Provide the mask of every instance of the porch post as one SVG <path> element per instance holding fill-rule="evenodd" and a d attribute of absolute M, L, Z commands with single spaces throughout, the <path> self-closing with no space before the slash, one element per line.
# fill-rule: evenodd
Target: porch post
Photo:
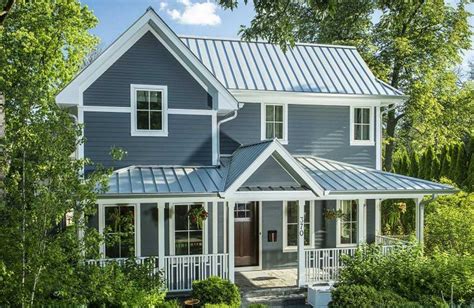
<path fill-rule="evenodd" d="M 381 207 L 382 199 L 376 199 L 375 202 L 375 234 L 376 238 L 377 236 L 382 234 L 382 223 L 381 218 L 382 220 L 381 211 Z M 377 240 L 377 238 L 374 239 Z"/>
<path fill-rule="evenodd" d="M 235 256 L 234 249 L 235 251 L 234 240 L 234 213 L 235 201 L 229 201 L 227 202 L 228 218 L 228 254 L 229 262 L 228 260 L 229 270 L 229 280 L 233 283 L 235 279 L 234 266 Z"/>
<path fill-rule="evenodd" d="M 366 222 L 366 200 L 364 199 L 358 199 L 357 214 L 357 244 L 362 244 L 366 242 L 367 225 Z"/>
<path fill-rule="evenodd" d="M 306 285 L 305 278 L 305 262 L 304 241 L 304 223 L 305 219 L 304 216 L 304 212 L 305 200 L 298 200 L 298 240 L 297 244 L 298 260 L 298 287 L 302 287 Z"/>
<path fill-rule="evenodd" d="M 422 198 L 417 198 L 416 200 L 415 198 L 416 208 L 416 237 L 419 244 L 423 245 L 424 238 L 424 205 L 422 201 Z"/>
<path fill-rule="evenodd" d="M 158 202 L 158 257 L 159 267 L 160 269 L 164 269 L 165 263 L 164 265 L 165 249 L 165 216 L 164 218 L 165 203 L 163 202 Z"/>

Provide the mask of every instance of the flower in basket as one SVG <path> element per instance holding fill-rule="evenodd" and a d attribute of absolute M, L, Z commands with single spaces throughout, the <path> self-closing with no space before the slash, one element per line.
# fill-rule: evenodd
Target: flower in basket
<path fill-rule="evenodd" d="M 202 207 L 197 207 L 195 208 L 191 208 L 188 213 L 188 216 L 191 222 L 196 224 L 199 229 L 202 229 L 203 223 L 207 218 L 208 216 L 208 212 Z"/>

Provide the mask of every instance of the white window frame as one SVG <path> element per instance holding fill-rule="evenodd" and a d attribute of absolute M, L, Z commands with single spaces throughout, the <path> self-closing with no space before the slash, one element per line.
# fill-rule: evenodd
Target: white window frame
<path fill-rule="evenodd" d="M 359 213 L 356 213 L 356 243 L 341 243 L 341 223 L 342 218 L 337 218 L 336 227 L 337 247 L 356 247 L 358 244 L 358 237 L 360 225 L 359 217 Z M 345 201 L 356 201 L 357 203 L 357 211 L 360 211 L 359 204 L 362 201 L 359 199 L 346 199 L 344 200 L 337 200 L 337 210 L 342 210 L 342 202 Z"/>
<path fill-rule="evenodd" d="M 161 85 L 149 85 L 131 84 L 131 91 L 130 95 L 131 101 L 131 136 L 145 136 L 164 137 L 168 137 L 168 91 L 167 86 Z M 136 96 L 138 90 L 145 91 L 158 91 L 162 93 L 162 130 L 143 130 L 137 129 L 137 94 Z"/>
<path fill-rule="evenodd" d="M 282 212 L 283 220 L 282 234 L 283 248 L 283 252 L 297 252 L 297 246 L 288 246 L 288 233 L 287 218 L 288 220 L 287 213 L 288 201 L 294 202 L 294 201 L 298 202 L 298 200 L 285 200 L 282 207 L 283 213 Z M 313 248 L 314 246 L 314 201 L 309 199 L 310 213 L 310 218 L 309 222 L 310 228 L 310 245 L 305 245 L 305 248 Z"/>
<path fill-rule="evenodd" d="M 134 223 L 135 241 L 134 245 L 135 253 L 135 257 L 141 257 L 141 237 L 140 204 L 123 203 L 117 203 L 113 204 L 103 204 L 99 205 L 98 213 L 99 217 L 99 234 L 104 236 L 105 222 L 105 207 L 129 206 L 134 208 Z M 105 248 L 105 244 L 103 241 L 100 247 L 100 254 L 105 258 L 109 258 L 105 256 L 106 251 Z"/>
<path fill-rule="evenodd" d="M 267 105 L 276 106 L 282 106 L 283 108 L 283 138 L 281 139 L 277 139 L 283 144 L 288 144 L 288 104 L 268 103 L 261 103 L 261 139 L 262 141 L 267 140 L 266 135 L 266 107 Z"/>
<path fill-rule="evenodd" d="M 201 205 L 208 212 L 208 202 L 177 202 L 170 204 L 169 209 L 169 239 L 170 237 L 169 245 L 169 251 L 171 256 L 175 256 L 176 251 L 175 250 L 175 206 L 186 205 L 190 206 L 191 205 Z M 201 230 L 203 239 L 202 250 L 201 254 L 207 254 L 208 248 L 208 219 L 206 219 L 203 225 Z M 181 256 L 186 256 L 185 254 Z"/>
<path fill-rule="evenodd" d="M 375 145 L 374 136 L 374 107 L 372 106 L 351 106 L 350 109 L 350 145 L 353 146 L 373 146 Z M 356 107 L 358 109 L 369 109 L 369 140 L 356 140 L 354 137 L 355 115 L 355 111 Z"/>

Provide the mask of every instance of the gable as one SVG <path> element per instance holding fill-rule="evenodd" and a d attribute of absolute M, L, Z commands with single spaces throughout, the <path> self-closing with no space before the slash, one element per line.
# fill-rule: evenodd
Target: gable
<path fill-rule="evenodd" d="M 130 84 L 157 85 L 166 85 L 168 89 L 168 108 L 193 109 L 212 109 L 212 98 L 198 82 L 152 33 L 148 31 L 95 81 L 84 91 L 84 105 L 99 106 L 130 107 Z"/>
<path fill-rule="evenodd" d="M 238 190 L 250 190 L 259 187 L 263 189 L 270 189 L 297 188 L 305 187 L 294 179 L 286 169 L 281 165 L 277 162 L 273 156 L 271 156 L 264 162 L 260 166 L 242 185 Z"/>

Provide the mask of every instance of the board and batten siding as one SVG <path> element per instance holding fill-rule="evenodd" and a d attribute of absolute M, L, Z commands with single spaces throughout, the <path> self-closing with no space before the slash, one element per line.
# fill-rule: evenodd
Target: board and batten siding
<path fill-rule="evenodd" d="M 212 110 L 212 98 L 206 91 L 166 48 L 157 39 L 152 33 L 148 32 L 143 36 L 94 82 L 84 92 L 83 105 L 96 106 L 130 107 L 130 84 L 154 85 L 164 85 L 168 87 L 168 108 L 187 109 L 199 109 Z"/>
<path fill-rule="evenodd" d="M 168 137 L 131 136 L 131 118 L 130 113 L 84 112 L 84 134 L 86 139 L 84 155 L 95 163 L 108 167 L 120 168 L 132 165 L 181 165 L 188 166 L 212 164 L 212 117 L 196 115 L 168 115 L 169 133 Z M 109 153 L 113 147 L 121 148 L 127 152 L 125 158 L 119 161 L 113 161 Z"/>
<path fill-rule="evenodd" d="M 376 163 L 376 146 L 350 146 L 350 106 L 342 106 L 302 105 L 288 104 L 288 143 L 285 147 L 293 154 L 304 155 L 312 155 L 333 160 L 374 168 Z M 239 111 L 237 118 L 222 125 L 221 132 L 221 153 L 230 154 L 241 144 L 251 144 L 261 140 L 261 108 L 259 103 L 247 103 Z M 374 122 L 374 131 L 376 126 Z"/>

